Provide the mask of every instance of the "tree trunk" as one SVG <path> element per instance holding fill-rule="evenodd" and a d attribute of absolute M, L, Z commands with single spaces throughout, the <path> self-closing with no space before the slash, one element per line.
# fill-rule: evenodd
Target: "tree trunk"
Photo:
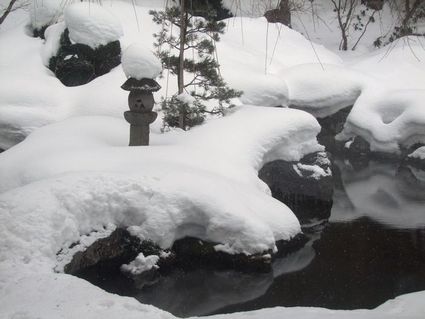
<path fill-rule="evenodd" d="M 181 0 L 180 3 L 180 36 L 179 57 L 178 80 L 178 94 L 182 94 L 184 91 L 184 48 L 186 40 L 187 23 L 186 0 Z M 184 130 L 186 126 L 186 113 L 184 109 L 181 109 L 179 116 L 179 127 Z"/>
<path fill-rule="evenodd" d="M 3 14 L 0 18 L 0 25 L 1 25 L 12 10 L 13 6 L 17 0 L 11 0 L 9 3 L 9 4 L 5 10 Z"/>

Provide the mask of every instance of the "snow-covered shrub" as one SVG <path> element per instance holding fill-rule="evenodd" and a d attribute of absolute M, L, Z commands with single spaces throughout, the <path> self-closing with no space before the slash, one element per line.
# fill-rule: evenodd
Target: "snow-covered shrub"
<path fill-rule="evenodd" d="M 161 105 L 164 112 L 164 116 L 163 118 L 165 127 L 185 127 L 183 128 L 192 127 L 201 124 L 204 122 L 206 116 L 205 111 L 205 106 L 198 102 L 192 97 L 186 93 L 182 93 L 182 94 L 174 96 L 171 99 L 162 101 Z M 185 123 L 180 123 L 182 119 L 182 114 L 184 114 L 183 121 Z"/>
<path fill-rule="evenodd" d="M 40 37 L 44 39 L 44 32 L 47 27 L 57 22 L 62 15 L 64 6 L 62 1 L 54 0 L 33 0 L 30 6 L 30 19 L 34 37 Z"/>
<path fill-rule="evenodd" d="M 97 77 L 109 72 L 113 68 L 117 66 L 121 63 L 121 48 L 119 40 L 123 33 L 121 25 L 110 12 L 98 5 L 91 3 L 76 3 L 67 7 L 65 11 L 65 29 L 60 38 L 59 47 L 55 55 L 49 59 L 49 67 L 63 84 L 67 86 L 75 86 L 85 84 Z"/>

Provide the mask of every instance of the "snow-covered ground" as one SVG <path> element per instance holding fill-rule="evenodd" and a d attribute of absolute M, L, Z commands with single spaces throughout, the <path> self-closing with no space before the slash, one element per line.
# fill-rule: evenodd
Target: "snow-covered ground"
<path fill-rule="evenodd" d="M 399 145 L 408 146 L 414 142 L 425 142 L 423 103 L 425 87 L 425 71 L 423 41 L 416 37 L 401 39 L 389 48 L 371 51 L 370 47 L 362 47 L 357 55 L 333 53 L 338 41 L 322 27 L 312 28 L 316 21 L 306 24 L 314 43 L 296 31 L 277 25 L 268 25 L 264 18 L 239 17 L 228 19 L 226 32 L 217 46 L 222 75 L 233 88 L 245 91 L 236 109 L 224 118 L 211 120 L 205 125 L 187 132 L 175 131 L 161 133 L 161 119 L 152 124 L 151 147 L 128 148 L 128 125 L 121 116 L 127 108 L 127 92 L 119 88 L 127 79 L 121 66 L 81 87 L 65 88 L 46 66 L 49 58 L 57 49 L 57 41 L 66 24 L 78 31 L 70 36 L 93 46 L 90 35 L 72 17 L 48 28 L 45 41 L 28 36 L 29 13 L 20 9 L 11 15 L 0 28 L 0 148 L 8 150 L 0 155 L 0 318 L 118 318 L 175 318 L 169 314 L 131 299 L 107 293 L 83 280 L 53 271 L 63 265 L 56 257 L 57 252 L 84 237 L 89 242 L 116 227 L 126 227 L 135 235 L 143 239 L 152 239 L 164 248 L 170 247 L 175 240 L 189 235 L 221 243 L 216 249 L 234 253 L 254 253 L 275 248 L 276 240 L 290 238 L 300 232 L 299 222 L 288 208 L 272 198 L 266 185 L 258 179 L 257 172 L 263 163 L 277 158 L 296 161 L 306 154 L 323 149 L 315 140 L 320 128 L 314 117 L 304 111 L 263 106 L 293 106 L 317 116 L 327 116 L 346 106 L 355 104 L 341 138 L 362 135 L 378 151 L 399 152 Z M 421 318 L 425 312 L 424 291 L 399 297 L 373 310 L 337 311 L 313 308 L 276 308 L 231 315 L 226 317 L 277 318 L 288 316 L 306 318 Z M 119 37 L 124 50 L 136 41 L 153 50 L 153 33 L 159 31 L 147 12 L 154 7 L 162 8 L 164 1 L 138 1 L 133 8 L 131 1 L 105 1 L 104 8 L 111 13 L 98 19 L 108 22 L 105 30 L 114 39 Z M 157 100 L 176 93 L 175 78 L 165 75 L 159 81 L 162 88 L 156 95 Z M 420 157 L 425 153 L 421 150 L 413 154 Z M 45 20 L 53 15 L 47 12 Z"/>

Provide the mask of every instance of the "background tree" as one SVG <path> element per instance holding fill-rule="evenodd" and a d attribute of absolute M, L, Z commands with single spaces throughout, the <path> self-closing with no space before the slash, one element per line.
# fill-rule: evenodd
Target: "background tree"
<path fill-rule="evenodd" d="M 417 26 L 419 22 L 423 22 L 425 19 L 425 0 L 388 0 L 391 9 L 395 17 L 397 17 L 397 22 L 395 27 L 388 39 L 388 42 L 392 42 L 401 37 L 411 35 L 425 35 L 423 34 L 417 33 Z M 379 47 L 379 46 L 383 44 L 385 37 L 381 37 L 376 40 L 375 45 Z"/>
<path fill-rule="evenodd" d="M 10 13 L 18 9 L 26 7 L 28 5 L 28 1 L 11 0 L 8 2 L 6 2 L 6 4 L 3 8 L 0 4 L 0 25 L 2 24 Z"/>
<path fill-rule="evenodd" d="M 224 34 L 225 23 L 216 20 L 213 12 L 207 12 L 203 18 L 194 15 L 192 0 L 183 0 L 179 5 L 166 7 L 164 11 L 150 11 L 154 22 L 162 26 L 161 30 L 155 34 L 157 53 L 162 62 L 164 68 L 177 76 L 178 92 L 172 98 L 163 100 L 162 105 L 165 115 L 164 120 L 168 126 L 177 126 L 183 129 L 202 123 L 207 114 L 222 114 L 225 109 L 231 106 L 230 100 L 241 95 L 241 93 L 228 87 L 221 76 L 219 70 L 219 65 L 215 56 L 215 43 L 220 40 L 220 34 Z M 218 105 L 211 110 L 207 110 L 206 101 L 215 101 Z M 193 75 L 189 81 L 185 81 L 185 72 Z M 179 36 L 173 35 L 173 28 L 179 28 Z M 182 98 L 182 96 L 189 93 L 191 98 Z M 188 58 L 188 51 L 191 51 L 192 58 Z"/>
<path fill-rule="evenodd" d="M 374 15 L 378 11 L 378 7 L 370 6 L 367 0 L 330 0 L 333 6 L 333 10 L 336 14 L 339 27 L 341 34 L 341 41 L 338 49 L 345 51 L 348 50 L 350 35 L 350 31 L 362 31 L 355 41 L 352 50 L 355 50 L 357 46 L 365 34 L 369 25 L 375 21 Z"/>

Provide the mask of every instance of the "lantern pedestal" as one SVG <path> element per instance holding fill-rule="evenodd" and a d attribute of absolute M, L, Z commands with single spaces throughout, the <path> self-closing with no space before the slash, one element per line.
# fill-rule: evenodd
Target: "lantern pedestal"
<path fill-rule="evenodd" d="M 130 141 L 129 146 L 145 146 L 149 145 L 149 134 L 150 132 L 149 125 L 155 121 L 157 117 L 157 113 L 152 111 L 146 113 L 142 113 L 131 111 L 127 111 L 123 113 L 125 119 L 130 125 Z"/>
<path fill-rule="evenodd" d="M 127 122 L 130 123 L 130 146 L 145 146 L 149 145 L 149 125 L 155 121 L 157 117 L 157 113 L 152 111 L 155 103 L 152 91 L 153 92 L 157 92 L 161 87 L 154 79 L 143 78 L 139 80 L 134 78 L 130 78 L 120 87 L 123 89 L 130 92 L 128 98 L 129 111 L 124 112 L 124 117 Z"/>

